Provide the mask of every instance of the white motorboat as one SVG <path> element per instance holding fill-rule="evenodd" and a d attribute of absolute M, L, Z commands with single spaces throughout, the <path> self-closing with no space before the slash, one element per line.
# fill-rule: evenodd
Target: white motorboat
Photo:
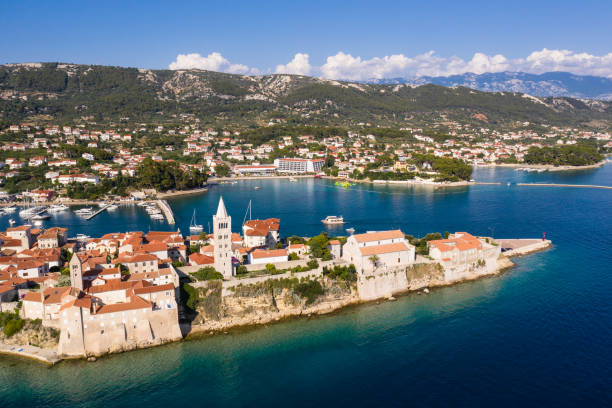
<path fill-rule="evenodd" d="M 17 208 L 17 207 L 13 205 L 4 208 L 3 211 L 6 214 L 10 214 L 15 212 Z"/>
<path fill-rule="evenodd" d="M 344 224 L 344 221 L 342 216 L 327 216 L 325 219 L 321 220 L 322 223 L 328 225 L 339 225 Z"/>
<path fill-rule="evenodd" d="M 355 231 L 355 229 L 353 228 L 347 228 L 346 231 L 349 235 L 353 235 Z"/>
<path fill-rule="evenodd" d="M 64 204 L 54 204 L 47 208 L 47 212 L 52 213 L 54 213 L 66 211 L 70 208 Z"/>
<path fill-rule="evenodd" d="M 109 211 L 113 211 L 117 209 L 118 207 L 118 205 L 114 204 L 112 204 L 106 207 L 108 208 L 105 208 Z"/>
<path fill-rule="evenodd" d="M 153 214 L 151 215 L 151 219 L 156 220 L 164 220 L 164 216 L 160 213 L 161 214 Z"/>
<path fill-rule="evenodd" d="M 51 217 L 49 214 L 45 213 L 40 213 L 42 214 L 33 215 L 30 219 L 34 221 L 40 221 L 50 219 Z"/>
<path fill-rule="evenodd" d="M 10 225 L 14 225 L 16 222 L 15 220 L 11 218 L 12 219 L 8 219 L 10 220 L 8 221 Z"/>
<path fill-rule="evenodd" d="M 289 180 L 291 182 L 297 182 L 297 179 L 294 177 L 290 177 Z"/>
<path fill-rule="evenodd" d="M 196 213 L 195 208 L 193 214 L 189 229 L 191 235 L 198 235 L 202 233 L 203 229 L 203 225 L 199 224 L 196 224 Z"/>
<path fill-rule="evenodd" d="M 90 215 L 94 213 L 93 209 L 90 207 L 85 207 L 87 208 L 82 208 L 74 211 L 75 213 L 76 214 L 82 216 L 86 216 Z"/>

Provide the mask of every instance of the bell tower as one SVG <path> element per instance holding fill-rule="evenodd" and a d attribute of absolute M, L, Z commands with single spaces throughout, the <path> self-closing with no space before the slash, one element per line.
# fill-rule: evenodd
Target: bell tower
<path fill-rule="evenodd" d="M 226 279 L 231 277 L 233 274 L 232 255 L 231 240 L 231 218 L 227 213 L 222 197 L 221 197 L 219 201 L 217 212 L 213 217 L 214 254 L 214 268 L 223 275 Z"/>
<path fill-rule="evenodd" d="M 70 274 L 71 286 L 81 290 L 83 290 L 83 266 L 81 260 L 78 255 L 74 253 L 69 263 Z"/>

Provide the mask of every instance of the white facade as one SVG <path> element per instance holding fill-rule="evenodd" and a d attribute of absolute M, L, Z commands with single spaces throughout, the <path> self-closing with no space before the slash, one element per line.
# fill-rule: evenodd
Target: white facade
<path fill-rule="evenodd" d="M 282 158 L 274 160 L 274 165 L 279 173 L 315 173 L 320 171 L 324 163 L 324 159 L 311 159 L 289 158 Z"/>
<path fill-rule="evenodd" d="M 409 265 L 415 261 L 415 248 L 407 242 L 402 231 L 398 230 L 392 230 L 353 235 L 348 238 L 346 243 L 342 249 L 342 258 L 348 262 L 354 264 L 358 272 L 364 273 L 372 271 L 380 267 L 387 268 Z"/>
<path fill-rule="evenodd" d="M 213 217 L 214 254 L 214 269 L 219 272 L 226 278 L 230 278 L 233 274 L 231 239 L 231 218 L 227 213 L 222 197 L 220 197 L 217 213 Z"/>

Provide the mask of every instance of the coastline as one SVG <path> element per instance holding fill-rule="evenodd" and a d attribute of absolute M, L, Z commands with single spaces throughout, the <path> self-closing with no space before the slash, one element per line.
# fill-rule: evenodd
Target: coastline
<path fill-rule="evenodd" d="M 57 355 L 55 351 L 40 348 L 35 346 L 27 345 L 23 345 L 23 346 L 7 344 L 0 342 L 0 354 L 30 359 L 39 362 L 52 366 L 63 360 L 64 359 Z"/>
<path fill-rule="evenodd" d="M 599 168 L 606 164 L 607 160 L 605 159 L 601 161 L 590 165 L 576 166 L 565 165 L 561 166 L 556 166 L 548 164 L 538 164 L 516 163 L 502 163 L 498 164 L 478 165 L 478 167 L 491 167 L 514 168 L 519 168 L 537 170 L 554 171 L 560 171 L 585 170 Z"/>

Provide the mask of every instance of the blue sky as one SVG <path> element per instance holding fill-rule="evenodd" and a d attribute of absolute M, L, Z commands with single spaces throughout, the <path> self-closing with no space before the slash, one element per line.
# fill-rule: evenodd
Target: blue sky
<path fill-rule="evenodd" d="M 181 55 L 193 54 L 173 67 L 204 67 L 233 72 L 250 73 L 283 71 L 332 77 L 389 76 L 398 75 L 449 74 L 467 70 L 485 72 L 505 69 L 537 72 L 568 68 L 577 73 L 612 75 L 612 1 L 514 1 L 510 2 L 474 1 L 318 1 L 301 2 L 281 1 L 132 1 L 2 0 L 0 7 L 0 63 L 43 61 L 51 61 L 158 68 L 166 68 Z M 287 66 L 297 53 L 302 55 L 293 65 Z M 528 60 L 531 53 L 547 51 Z M 209 55 L 214 52 L 221 56 L 209 60 Z M 476 53 L 482 54 L 471 64 Z"/>

